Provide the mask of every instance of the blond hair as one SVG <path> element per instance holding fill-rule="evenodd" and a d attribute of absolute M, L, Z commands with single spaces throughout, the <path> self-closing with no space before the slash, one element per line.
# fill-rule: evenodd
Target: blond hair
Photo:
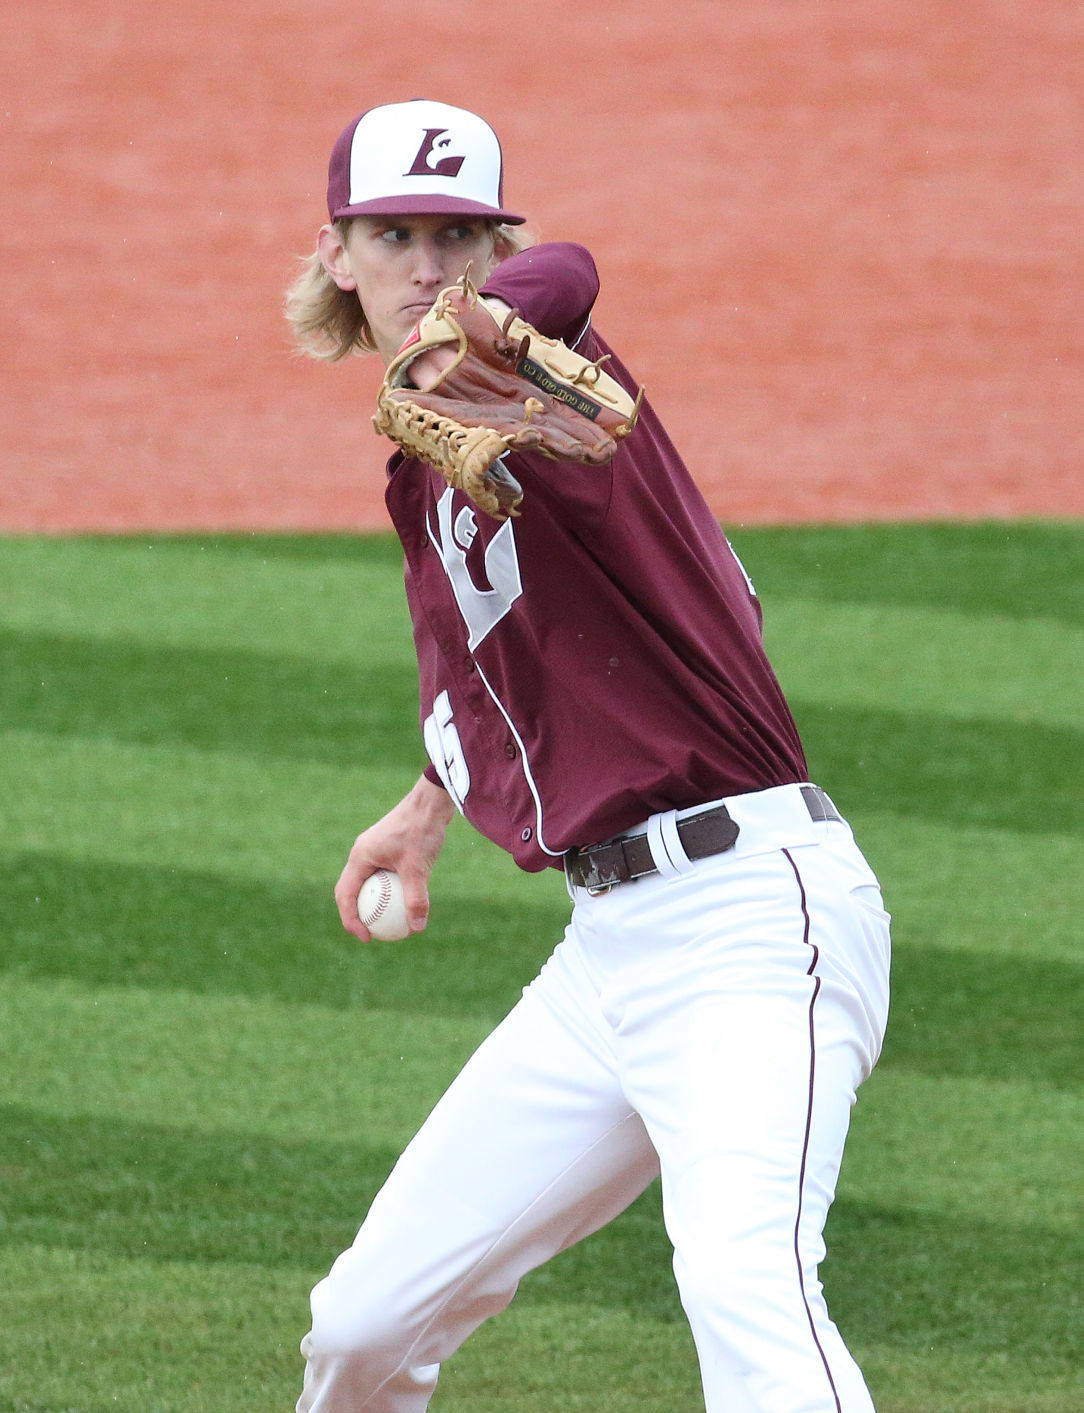
<path fill-rule="evenodd" d="M 285 316 L 302 353 L 326 361 L 337 361 L 355 352 L 375 352 L 376 348 L 367 319 L 356 292 L 339 288 L 324 268 L 318 251 L 300 259 L 301 271 L 286 292 L 284 304 Z M 534 243 L 534 238 L 523 229 L 487 222 L 492 232 L 498 260 L 502 260 Z M 352 218 L 343 218 L 332 224 L 345 244 Z"/>

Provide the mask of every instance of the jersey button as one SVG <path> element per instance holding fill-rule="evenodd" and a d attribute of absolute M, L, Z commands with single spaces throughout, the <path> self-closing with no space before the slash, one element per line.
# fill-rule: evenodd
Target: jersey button
<path fill-rule="evenodd" d="M 510 741 L 505 744 L 504 750 L 506 757 L 510 760 L 514 760 L 517 755 L 517 749 L 514 743 Z"/>
<path fill-rule="evenodd" d="M 529 827 L 525 827 L 521 833 L 521 840 L 524 842 L 529 842 L 533 836 L 533 830 Z"/>

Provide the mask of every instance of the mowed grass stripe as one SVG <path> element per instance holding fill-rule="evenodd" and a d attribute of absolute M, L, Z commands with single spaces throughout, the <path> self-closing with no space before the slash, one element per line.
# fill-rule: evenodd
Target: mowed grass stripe
<path fill-rule="evenodd" d="M 497 1018 L 509 1009 L 561 934 L 568 915 L 568 898 L 558 876 L 522 884 L 509 876 L 506 888 L 476 867 L 459 870 L 451 857 L 442 860 L 433 884 L 432 922 L 425 934 L 406 945 L 361 946 L 342 930 L 332 897 L 332 878 L 311 885 L 233 878 L 197 870 L 74 860 L 47 852 L 0 859 L 0 916 L 8 919 L 5 946 L 0 952 L 0 974 L 25 978 L 67 978 L 93 986 L 128 986 L 182 990 L 201 995 L 232 994 L 343 1009 L 369 1005 L 388 1010 Z"/>
<path fill-rule="evenodd" d="M 804 744 L 811 778 L 825 785 L 846 816 L 865 811 L 886 812 L 924 821 L 1005 829 L 1021 834 L 1084 834 L 1084 733 L 1063 728 L 938 717 L 845 704 L 828 705 L 791 699 Z"/>
<path fill-rule="evenodd" d="M 148 653 L 155 644 L 173 650 L 173 662 L 185 647 L 216 660 L 234 649 L 261 657 L 318 661 L 359 669 L 361 643 L 370 676 L 398 662 L 412 669 L 399 551 L 386 536 L 330 541 L 331 560 L 321 540 L 159 541 L 0 540 L 0 624 L 27 637 L 27 653 L 50 663 L 79 639 L 117 641 Z M 1078 722 L 1083 605 L 1079 569 L 1084 553 L 1084 527 L 1043 526 L 1059 553 L 1033 554 L 1022 568 L 1011 534 L 1002 527 L 1000 557 L 990 561 L 979 591 L 958 598 L 946 591 L 945 575 L 922 578 L 925 596 L 893 599 L 886 590 L 911 585 L 892 573 L 892 554 L 908 543 L 920 544 L 930 528 L 889 526 L 861 531 L 841 529 L 826 535 L 888 556 L 884 572 L 863 579 L 867 594 L 860 598 L 845 574 L 839 604 L 825 601 L 840 562 L 817 563 L 820 574 L 795 574 L 825 536 L 816 530 L 766 532 L 775 552 L 765 565 L 768 638 L 783 674 L 797 689 L 831 691 L 832 676 L 823 671 L 826 652 L 848 686 L 845 696 L 878 692 L 883 681 L 898 694 L 882 703 L 920 708 L 931 698 L 959 714 L 1026 717 L 1057 725 Z M 990 527 L 940 527 L 960 554 Z M 1023 615 L 1017 577 L 1023 571 L 1036 592 L 1026 598 L 1034 613 Z M 1011 616 L 998 592 L 1001 575 L 1015 584 Z M 1066 561 L 1063 542 L 1068 534 L 1078 553 Z M 197 689 L 203 677 L 197 665 L 193 674 Z"/>
<path fill-rule="evenodd" d="M 0 838 L 11 849 L 60 847 L 98 857 L 161 858 L 164 845 L 178 858 L 231 874 L 250 843 L 259 851 L 240 866 L 260 875 L 270 866 L 290 877 L 318 838 L 334 839 L 335 860 L 343 840 L 409 788 L 423 762 L 416 739 L 398 737 L 400 751 L 375 752 L 377 759 L 311 762 L 293 757 L 120 743 L 110 737 L 72 739 L 9 731 L 0 735 L 6 808 L 0 819 Z M 933 828 L 941 820 L 965 831 L 978 827 L 1053 837 L 1079 835 L 1082 825 L 1081 741 L 1077 733 L 1035 728 L 1025 732 L 980 722 L 924 721 L 900 714 L 798 704 L 812 777 L 828 784 L 842 809 L 856 824 L 870 814 L 895 814 L 900 820 Z M 290 854 L 264 851 L 286 829 Z M 242 838 L 236 825 L 243 819 L 251 835 Z"/>
<path fill-rule="evenodd" d="M 976 1076 L 1029 1081 L 1078 1091 L 1084 1064 L 1081 1019 L 1084 1009 L 1084 962 L 1049 962 L 954 951 L 944 948 L 902 945 L 894 953 L 892 1023 L 885 1044 L 883 1063 L 915 1073 Z"/>
<path fill-rule="evenodd" d="M 0 731 L 3 813 L 0 819 L 0 844 L 7 851 L 62 851 L 70 857 L 154 865 L 164 870 L 175 866 L 206 869 L 224 875 L 268 880 L 335 881 L 346 851 L 362 824 L 390 807 L 412 785 L 424 762 L 420 746 L 408 768 L 380 762 L 361 770 L 347 762 L 337 764 L 156 744 L 139 745 L 114 740 Z"/>
<path fill-rule="evenodd" d="M 318 658 L 229 647 L 179 647 L 155 641 L 0 629 L 0 703 L 7 728 L 192 746 L 325 760 L 367 760 L 404 754 L 417 736 L 417 677 L 408 634 L 403 634 L 394 657 L 385 642 L 383 662 L 365 668 L 360 650 L 352 664 L 322 662 Z M 796 705 L 886 710 L 930 719 L 933 730 L 944 719 L 986 723 L 990 729 L 1009 723 L 1026 738 L 1035 727 L 1084 732 L 1084 633 L 1051 623 L 1004 623 L 931 612 L 830 607 L 786 600 L 772 606 L 768 637 L 780 678 Z"/>
<path fill-rule="evenodd" d="M 350 1243 L 371 1200 L 396 1159 L 397 1150 L 355 1140 L 324 1144 L 100 1118 L 48 1116 L 0 1105 L 0 1158 L 11 1181 L 0 1246 L 43 1245 L 145 1260 L 214 1262 L 310 1270 L 316 1253 L 330 1259 Z M 547 1299 L 629 1309 L 653 1318 L 680 1319 L 658 1190 L 650 1190 L 623 1215 L 623 1219 L 571 1258 L 552 1265 L 536 1279 Z"/>
<path fill-rule="evenodd" d="M 146 1125 L 114 1117 L 60 1117 L 0 1104 L 0 1163 L 7 1178 L 0 1245 L 33 1244 L 101 1252 L 120 1257 L 308 1268 L 318 1253 L 336 1252 L 349 1245 L 373 1196 L 396 1160 L 397 1149 L 375 1143 L 321 1144 L 167 1125 Z"/>
<path fill-rule="evenodd" d="M 914 946 L 969 951 L 983 956 L 1080 962 L 1079 921 L 1084 914 L 1084 871 L 1079 868 L 1080 838 L 1072 835 L 1018 834 L 1012 831 L 969 827 L 860 809 L 851 813 L 863 849 L 879 874 L 894 921 L 895 954 Z"/>
<path fill-rule="evenodd" d="M 216 1130 L 286 1142 L 363 1142 L 390 1149 L 404 1144 L 491 1026 L 483 1019 L 288 1003 L 267 999 L 84 986 L 74 982 L 8 979 L 0 990 L 0 1048 L 5 1102 L 44 1115 L 111 1119 L 153 1126 Z"/>
<path fill-rule="evenodd" d="M 0 1247 L 44 1245 L 144 1260 L 240 1264 L 310 1272 L 316 1252 L 335 1253 L 349 1243 L 365 1209 L 395 1159 L 395 1150 L 367 1143 L 304 1143 L 112 1119 L 50 1117 L 4 1105 L 0 1110 L 0 1158 L 9 1179 Z M 905 1345 L 961 1342 L 974 1354 L 1005 1349 L 1055 1369 L 1072 1361 L 1075 1344 L 1073 1257 L 1082 1255 L 1080 1237 L 1070 1224 L 1030 1220 L 1019 1203 L 1009 1218 L 894 1204 L 887 1195 L 869 1203 L 844 1192 L 830 1218 L 828 1276 L 838 1320 L 861 1327 L 865 1339 Z M 614 1224 L 524 1281 L 523 1296 L 602 1309 L 627 1309 L 657 1320 L 680 1319 L 656 1185 Z M 899 1299 L 877 1298 L 886 1289 Z"/>
<path fill-rule="evenodd" d="M 985 617 L 1061 619 L 1078 630 L 1084 622 L 1084 521 L 998 521 L 861 524 L 772 528 L 734 528 L 730 537 L 764 599 L 812 598 L 824 603 L 881 604 L 952 610 Z"/>
<path fill-rule="evenodd" d="M 0 1055 L 9 1084 L 3 1171 L 14 1178 L 0 1256 L 9 1296 L 0 1344 L 1 1392 L 20 1413 L 127 1406 L 176 1413 L 293 1402 L 305 1292 L 351 1234 L 366 1196 L 438 1093 L 550 944 L 567 906 L 557 876 L 526 879 L 464 827 L 454 829 L 435 884 L 434 931 L 404 948 L 346 949 L 325 897 L 353 831 L 400 795 L 421 763 L 412 716 L 393 758 L 289 757 L 271 706 L 253 702 L 285 663 L 281 708 L 290 711 L 305 658 L 347 684 L 385 604 L 396 626 L 386 660 L 404 683 L 410 652 L 395 545 L 389 541 L 199 541 L 26 543 L 0 565 L 0 622 L 94 671 L 93 639 L 115 667 L 90 709 L 66 706 L 41 734 L 24 675 L 21 728 L 6 736 L 0 847 L 22 851 L 0 881 L 0 904 L 20 927 L 0 993 Z M 1045 695 L 1042 719 L 1030 720 L 1027 673 L 1042 678 L 1081 588 L 1067 557 L 1080 534 L 1024 530 L 1006 555 L 1014 529 L 887 527 L 837 539 L 819 532 L 770 532 L 763 567 L 738 544 L 795 656 L 783 664 L 816 770 L 857 824 L 896 915 L 895 1011 L 883 1063 L 862 1094 L 829 1240 L 828 1284 L 834 1312 L 863 1360 L 882 1413 L 1045 1413 L 1084 1404 L 1073 1334 L 1079 1108 L 1071 1038 L 1081 882 L 1073 820 L 1048 763 L 1024 769 L 1010 738 L 1024 736 L 1044 763 L 1080 750 L 1064 682 Z M 520 1301 L 446 1369 L 436 1407 L 539 1409 L 694 1406 L 697 1384 L 653 1189 L 625 1219 L 525 1282 Z M 168 692 L 183 697 L 190 648 L 205 703 L 218 705 L 214 677 L 239 649 L 246 680 L 222 715 L 253 713 L 252 745 L 233 722 L 222 745 L 175 738 L 200 727 L 177 705 L 140 742 L 119 739 L 126 713 L 115 702 L 166 644 Z M 1010 683 L 952 677 L 951 643 L 973 613 L 985 677 L 1015 657 Z M 808 667 L 816 662 L 885 695 L 852 715 Z M 884 632 L 890 668 L 881 679 L 867 641 L 842 658 L 832 642 L 849 629 Z M 937 639 L 916 650 L 925 682 L 909 683 L 908 628 Z M 995 788 L 1009 784 L 1016 809 L 999 812 Z M 873 762 L 851 748 L 872 730 Z M 306 984 L 297 960 L 311 954 L 316 976 Z M 322 707 L 300 733 L 320 734 Z M 270 1313 L 256 1287 L 281 1297 Z M 968 589 L 964 567 L 986 576 Z M 829 606 L 819 639 L 817 603 Z"/>
<path fill-rule="evenodd" d="M 224 1135 L 224 1141 L 373 1148 L 387 1154 L 405 1142 L 489 1027 L 484 1021 L 371 1010 L 343 1013 L 335 1009 L 238 998 L 79 987 L 73 983 L 14 981 L 0 991 L 0 1046 L 7 1104 L 46 1123 L 87 1120 Z M 843 1191 L 863 1202 L 964 1214 L 972 1208 L 987 1220 L 1075 1226 L 1078 1201 L 1076 1143 L 1084 1102 L 1074 1087 L 1057 1089 L 1037 1079 L 923 1074 L 887 1063 L 865 1086 L 856 1115 Z"/>
<path fill-rule="evenodd" d="M 232 992 L 337 1005 L 369 1002 L 418 1011 L 436 994 L 450 1010 L 490 1015 L 529 973 L 568 917 L 567 899 L 557 874 L 521 875 L 493 850 L 479 846 L 470 829 L 456 821 L 433 879 L 431 927 L 410 946 L 358 947 L 340 930 L 327 877 L 259 879 L 153 861 L 132 864 L 59 852 L 15 852 L 0 859 L 0 916 L 4 917 L 6 947 L 0 951 L 0 970 L 13 975 L 79 977 L 91 984 L 170 986 L 207 993 Z M 886 899 L 895 916 L 897 963 L 905 967 L 908 953 L 967 952 L 980 961 L 1080 964 L 1079 919 L 1084 911 L 1084 884 L 1076 838 L 956 829 L 872 814 L 862 820 L 860 833 L 867 853 L 885 879 Z"/>
<path fill-rule="evenodd" d="M 302 1365 L 295 1337 L 306 1325 L 308 1284 L 320 1273 L 221 1262 L 207 1268 L 194 1263 L 120 1259 L 96 1252 L 55 1250 L 45 1246 L 0 1249 L 0 1318 L 7 1329 L 23 1321 L 37 1333 L 0 1372 L 0 1396 L 12 1413 L 115 1413 L 115 1409 L 153 1409 L 157 1413 L 202 1413 L 290 1406 L 299 1389 Z M 506 1413 L 514 1389 L 516 1413 L 551 1413 L 557 1409 L 588 1413 L 626 1413 L 632 1389 L 637 1413 L 667 1413 L 696 1407 L 700 1398 L 694 1351 L 684 1322 L 646 1318 L 639 1312 L 543 1299 L 528 1282 L 509 1311 L 483 1328 L 444 1369 L 433 1410 L 471 1409 L 473 1413 Z M 917 1350 L 903 1330 L 877 1342 L 861 1336 L 862 1314 L 844 1323 L 844 1333 L 858 1353 L 882 1413 L 1068 1413 L 1080 1384 L 1033 1350 L 974 1354 L 934 1331 L 932 1344 Z M 64 1320 L 55 1319 L 59 1289 L 64 1291 Z"/>
<path fill-rule="evenodd" d="M 477 1333 L 442 1374 L 442 1385 L 431 1407 L 434 1413 L 466 1408 L 472 1413 L 508 1413 L 508 1389 L 515 1389 L 515 1413 L 554 1413 L 554 1409 L 598 1413 L 623 1413 L 633 1405 L 639 1413 L 671 1413 L 703 1406 L 692 1351 L 682 1326 L 638 1321 L 633 1315 L 531 1302 L 529 1296 Z M 1079 1407 L 1080 1379 L 1053 1361 L 1039 1361 L 1001 1351 L 975 1355 L 944 1339 L 917 1352 L 900 1340 L 876 1344 L 861 1337 L 862 1315 L 842 1323 L 842 1332 L 858 1357 L 880 1413 L 1066 1413 Z M 524 1360 L 524 1349 L 531 1349 L 533 1358 Z"/>
<path fill-rule="evenodd" d="M 309 817 L 318 806 L 310 792 L 317 792 L 328 815 L 341 819 L 345 801 L 353 805 L 354 834 L 383 801 L 388 806 L 408 789 L 425 762 L 417 728 L 401 736 L 381 732 L 338 763 L 247 750 L 205 749 L 186 744 L 118 740 L 115 736 L 53 736 L 22 730 L 0 732 L 7 820 L 0 828 L 13 848 L 49 848 L 78 843 L 87 813 L 97 816 L 96 834 L 171 829 L 183 832 L 198 821 L 215 839 L 266 809 Z M 1055 728 L 939 718 L 851 706 L 810 704 L 792 703 L 804 738 L 811 777 L 827 787 L 847 816 L 875 810 L 923 821 L 1008 829 L 1017 833 L 1068 834 L 1084 832 L 1084 733 Z M 191 839 L 192 855 L 182 845 L 181 861 L 196 862 L 206 855 L 198 838 Z M 229 853 L 244 852 L 244 840 L 232 838 Z M 232 735 L 210 725 L 204 735 Z M 55 815 L 58 801 L 65 801 L 65 818 Z"/>
<path fill-rule="evenodd" d="M 335 1253 L 350 1243 L 365 1211 L 398 1155 L 395 1148 L 360 1140 L 319 1143 L 91 1116 L 61 1117 L 0 1105 L 0 1158 L 8 1178 L 0 1246 L 44 1244 L 144 1259 L 240 1263 L 310 1270 L 315 1253 Z M 829 1221 L 830 1279 L 844 1310 L 882 1285 L 922 1312 L 917 1329 L 912 1316 L 904 1330 L 895 1301 L 869 1302 L 863 1323 L 867 1337 L 929 1338 L 929 1332 L 950 1330 L 972 1348 L 1030 1348 L 1061 1361 L 1072 1355 L 1073 1256 L 1084 1256 L 1084 1246 L 1068 1214 L 1060 1221 L 1044 1221 L 1017 1202 L 1010 1214 L 965 1212 L 893 1202 L 891 1189 L 870 1202 L 844 1192 Z M 637 1310 L 657 1318 L 679 1318 L 657 1186 L 651 1189 L 617 1223 L 535 1275 L 532 1282 L 547 1299 Z M 1023 1322 L 1013 1306 L 1027 1302 L 1031 1315 Z"/>
<path fill-rule="evenodd" d="M 226 545 L 195 539 L 119 540 L 109 539 L 0 539 L 0 623 L 13 631 L 141 641 L 197 650 L 238 649 L 354 666 L 361 659 L 377 673 L 385 662 L 399 662 L 409 649 L 409 627 L 402 582 L 402 553 L 389 538 L 377 536 L 342 541 L 343 557 L 323 558 L 315 541 L 313 562 L 260 553 L 263 540 Z"/>
<path fill-rule="evenodd" d="M 386 585 L 401 580 L 401 549 L 392 534 L 199 536 L 0 537 L 0 622 L 29 629 L 69 631 L 87 626 L 87 604 L 94 601 L 99 632 L 144 634 L 167 641 L 310 649 L 339 660 L 353 638 L 352 626 L 372 622 L 372 611 L 384 611 Z M 1078 629 L 1084 619 L 1084 521 L 1020 522 L 997 521 L 743 528 L 727 528 L 763 599 L 810 598 L 825 602 L 940 608 L 1003 618 L 1060 618 Z M 187 636 L 210 607 L 209 639 Z M 399 590 L 397 614 L 405 619 Z M 308 631 L 298 633 L 297 617 Z"/>
<path fill-rule="evenodd" d="M 98 1252 L 57 1250 L 42 1246 L 0 1250 L 0 1316 L 6 1328 L 25 1319 L 38 1334 L 0 1374 L 0 1402 L 13 1413 L 116 1413 L 117 1408 L 168 1413 L 222 1413 L 222 1409 L 290 1408 L 299 1393 L 303 1363 L 296 1347 L 307 1324 L 309 1285 L 323 1272 L 219 1262 L 210 1268 L 191 1262 L 117 1258 Z M 631 1387 L 641 1413 L 672 1413 L 675 1407 L 695 1407 L 699 1383 L 690 1338 L 682 1321 L 656 1319 L 634 1312 L 538 1300 L 525 1290 L 513 1310 L 478 1335 L 477 1356 L 469 1347 L 445 1367 L 435 1407 L 508 1408 L 509 1390 L 515 1390 L 516 1409 L 552 1413 L 555 1408 L 582 1408 L 597 1413 L 625 1413 Z M 64 1321 L 57 1328 L 56 1290 L 64 1290 Z M 524 1360 L 524 1348 L 538 1349 L 537 1359 Z M 80 1351 L 77 1362 L 65 1357 L 69 1348 Z"/>
<path fill-rule="evenodd" d="M 889 710 L 938 719 L 953 718 L 1019 724 L 1025 732 L 1035 725 L 1084 732 L 1084 628 L 1046 619 L 1004 619 L 978 613 L 965 614 L 944 608 L 907 608 L 894 605 L 837 605 L 806 598 L 774 598 L 766 608 L 766 646 L 787 694 L 805 703 Z"/>
<path fill-rule="evenodd" d="M 9 979 L 67 979 L 95 986 L 179 989 L 197 995 L 235 995 L 343 1009 L 370 1006 L 382 1010 L 500 1019 L 561 934 L 568 910 L 562 890 L 487 898 L 483 909 L 466 880 L 436 881 L 433 922 L 425 935 L 404 946 L 359 947 L 340 930 L 327 889 L 237 882 L 199 873 L 71 862 L 54 855 L 25 857 L 0 863 L 0 915 L 11 920 L 0 969 Z M 1054 1086 L 1077 1086 L 1083 1058 L 1078 1018 L 1084 1005 L 1084 961 L 998 954 L 996 936 L 982 950 L 921 943 L 909 932 L 907 911 L 896 918 L 904 939 L 895 952 L 893 1018 L 882 1063 L 928 1074 L 949 1073 L 1041 1081 Z"/>
<path fill-rule="evenodd" d="M 999 1080 L 950 1074 L 921 1074 L 891 1065 L 878 1068 L 860 1091 L 839 1195 L 868 1207 L 940 1214 L 949 1220 L 978 1218 L 995 1224 L 1023 1222 L 1064 1233 L 1067 1259 L 1072 1265 L 1084 1236 L 1079 1224 L 1079 1135 L 1084 1116 L 1084 1096 L 1077 1085 L 1056 1089 L 1040 1082 Z"/>
<path fill-rule="evenodd" d="M 360 646 L 354 665 L 326 663 L 312 657 L 265 654 L 237 648 L 200 649 L 129 640 L 0 631 L 0 700 L 8 729 L 226 752 L 354 764 L 416 760 L 419 753 L 417 672 L 404 641 L 400 663 L 384 662 L 375 675 L 362 667 Z"/>
<path fill-rule="evenodd" d="M 303 1364 L 297 1346 L 307 1323 L 308 1279 L 297 1270 L 218 1263 L 212 1267 L 181 1261 L 167 1263 L 41 1246 L 0 1248 L 0 1325 L 4 1332 L 30 1331 L 0 1364 L 0 1406 L 8 1413 L 221 1413 L 226 1410 L 289 1408 L 298 1395 Z"/>

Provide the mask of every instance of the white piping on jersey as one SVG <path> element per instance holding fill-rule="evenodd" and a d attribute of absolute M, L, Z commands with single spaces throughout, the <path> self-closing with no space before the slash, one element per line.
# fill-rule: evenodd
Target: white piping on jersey
<path fill-rule="evenodd" d="M 591 316 L 589 314 L 580 332 L 570 346 L 574 350 L 584 338 L 591 326 Z"/>
<path fill-rule="evenodd" d="M 513 736 L 520 754 L 524 776 L 535 804 L 536 820 L 535 840 L 541 851 L 554 858 L 561 857 L 565 851 L 550 849 L 545 842 L 543 831 L 543 806 L 537 786 L 530 768 L 528 756 L 522 738 L 509 713 L 487 679 L 480 665 L 475 660 L 478 675 Z"/>
<path fill-rule="evenodd" d="M 465 569 L 466 552 L 456 542 L 451 526 L 451 508 L 455 494 L 450 486 L 442 494 L 437 505 L 440 534 L 434 532 L 429 515 L 425 516 L 427 535 L 442 565 L 469 635 L 468 645 L 471 652 L 497 625 L 523 591 L 516 554 L 513 521 L 507 520 L 490 543 L 489 549 L 506 544 L 511 546 L 511 558 L 507 566 L 491 563 L 488 550 L 486 557 L 487 571 L 504 586 L 505 596 L 493 592 L 483 593 L 474 588 Z M 537 785 L 532 774 L 522 738 L 505 706 L 489 682 L 475 658 L 477 673 L 515 740 L 520 756 L 523 772 L 534 802 L 536 819 L 535 838 L 539 848 L 551 857 L 559 858 L 564 851 L 550 849 L 545 843 L 543 829 L 543 806 Z M 472 622 L 472 595 L 485 605 L 484 623 Z M 452 543 L 446 547 L 442 540 L 446 533 Z"/>

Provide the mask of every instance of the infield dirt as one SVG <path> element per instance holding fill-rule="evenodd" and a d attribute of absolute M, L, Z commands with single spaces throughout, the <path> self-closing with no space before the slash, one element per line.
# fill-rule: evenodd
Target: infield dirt
<path fill-rule="evenodd" d="M 964 516 L 1072 516 L 1084 514 L 1081 235 L 1084 225 L 1079 77 L 1084 68 L 1084 11 L 1075 0 L 873 0 L 858 8 L 846 0 L 691 0 L 673 12 L 646 0 L 602 9 L 566 3 L 508 11 L 484 0 L 314 10 L 276 0 L 186 0 L 151 12 L 137 0 L 9 8 L 0 61 L 9 215 L 3 226 L 3 460 L 0 466 L 0 530 L 345 529 L 381 527 L 384 446 L 368 427 L 376 369 L 360 361 L 330 370 L 293 358 L 281 312 L 281 293 L 321 221 L 327 151 L 352 115 L 373 104 L 426 94 L 477 108 L 504 138 L 507 203 L 530 214 L 540 237 L 580 240 L 594 250 L 604 281 L 596 321 L 645 383 L 719 516 L 730 523 Z"/>

